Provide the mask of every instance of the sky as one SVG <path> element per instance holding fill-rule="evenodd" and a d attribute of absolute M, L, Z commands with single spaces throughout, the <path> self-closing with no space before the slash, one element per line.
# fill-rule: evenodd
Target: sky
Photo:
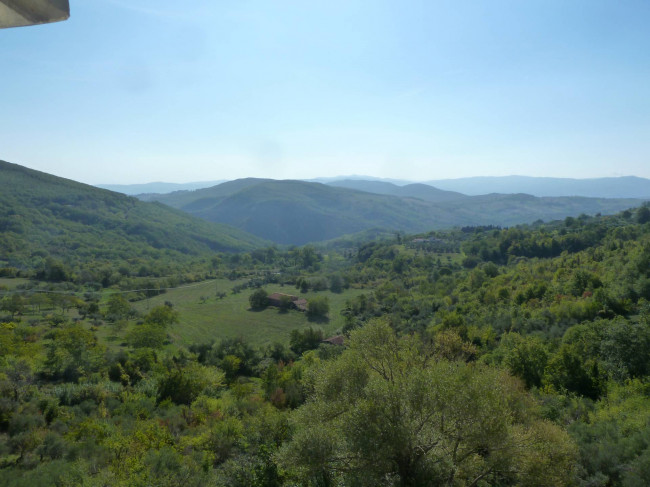
<path fill-rule="evenodd" d="M 71 19 L 57 24 L 0 30 L 0 159 L 90 184 L 199 181 L 257 177 L 292 179 L 358 174 L 418 181 L 473 176 L 525 175 L 581 178 L 632 175 L 650 178 L 650 3 L 646 0 L 473 0 L 324 0 L 71 0 Z"/>

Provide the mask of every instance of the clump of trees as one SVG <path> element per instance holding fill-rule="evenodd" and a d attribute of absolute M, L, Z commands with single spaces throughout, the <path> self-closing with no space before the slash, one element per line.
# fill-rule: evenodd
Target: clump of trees
<path fill-rule="evenodd" d="M 306 351 L 318 348 L 324 337 L 322 330 L 310 327 L 302 331 L 296 330 L 292 330 L 289 343 L 291 351 L 293 351 L 296 355 L 300 355 Z"/>
<path fill-rule="evenodd" d="M 476 485 L 483 480 L 491 485 L 568 485 L 572 480 L 577 451 L 566 432 L 536 415 L 533 408 L 526 408 L 527 398 L 520 385 L 499 370 L 447 360 L 432 360 L 433 349 L 425 350 L 417 337 L 397 338 L 393 330 L 382 320 L 351 333 L 349 349 L 340 357 L 312 370 L 313 392 L 292 418 L 295 434 L 280 450 L 279 458 L 283 467 L 302 485 L 321 483 L 328 485 L 383 485 L 388 478 L 392 484 L 405 486 Z"/>

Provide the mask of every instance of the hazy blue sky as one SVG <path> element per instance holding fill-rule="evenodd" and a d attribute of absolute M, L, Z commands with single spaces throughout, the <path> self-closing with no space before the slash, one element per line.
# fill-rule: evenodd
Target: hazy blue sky
<path fill-rule="evenodd" d="M 216 180 L 250 176 L 301 178 L 355 173 L 416 180 L 470 176 L 520 174 L 537 176 L 590 177 L 624 175 L 650 176 L 650 0 L 381 1 L 331 0 L 323 1 L 171 0 L 71 0 L 71 20 L 45 26 L 0 30 L 0 159 L 89 183 Z"/>

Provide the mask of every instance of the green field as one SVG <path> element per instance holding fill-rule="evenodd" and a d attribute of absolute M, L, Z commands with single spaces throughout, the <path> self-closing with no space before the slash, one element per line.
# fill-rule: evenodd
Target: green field
<path fill-rule="evenodd" d="M 313 321 L 304 313 L 294 310 L 281 312 L 273 306 L 261 311 L 251 311 L 248 298 L 254 289 L 247 289 L 237 294 L 232 293 L 233 287 L 246 281 L 240 280 L 217 279 L 183 286 L 154 297 L 133 303 L 133 307 L 144 315 L 152 308 L 170 301 L 179 313 L 180 319 L 169 331 L 174 343 L 180 345 L 217 341 L 224 338 L 243 337 L 253 345 L 264 345 L 276 342 L 287 344 L 292 330 L 300 330 L 310 326 L 321 329 L 327 337 L 344 327 L 344 320 L 340 313 L 346 301 L 367 291 L 358 289 L 350 289 L 338 294 L 327 291 L 302 293 L 294 287 L 271 284 L 264 287 L 269 293 L 278 292 L 296 295 L 308 299 L 315 296 L 327 296 L 330 306 L 329 319 Z M 86 319 L 83 326 L 93 329 L 99 341 L 115 352 L 125 346 L 125 337 L 134 324 L 133 320 L 121 331 L 116 330 L 111 323 L 106 322 L 95 327 Z M 17 319 L 26 320 L 43 317 L 48 314 L 62 314 L 60 309 L 45 308 L 38 312 L 28 306 Z M 10 291 L 29 280 L 21 279 L 0 278 L 0 287 Z M 79 318 L 79 313 L 72 307 L 63 314 L 69 319 Z M 105 304 L 111 291 L 104 293 L 101 301 Z M 227 293 L 224 298 L 218 300 L 216 292 Z"/>
<path fill-rule="evenodd" d="M 178 344 L 202 343 L 225 338 L 242 336 L 255 345 L 261 345 L 277 342 L 287 343 L 292 330 L 312 326 L 321 328 L 326 335 L 332 334 L 343 326 L 343 318 L 340 314 L 346 300 L 363 293 L 363 290 L 351 289 L 339 294 L 324 291 L 301 294 L 295 287 L 272 284 L 264 287 L 269 293 L 276 292 L 298 295 L 307 299 L 314 296 L 327 296 L 330 304 L 329 321 L 311 322 L 305 313 L 293 310 L 282 313 L 278 309 L 270 307 L 262 311 L 253 311 L 249 309 L 248 297 L 254 290 L 248 289 L 238 294 L 231 294 L 232 287 L 242 282 L 219 279 L 191 285 L 172 290 L 164 294 L 139 302 L 134 305 L 137 310 L 145 314 L 151 307 L 162 305 L 166 301 L 173 303 L 174 307 L 180 314 L 180 322 L 169 331 Z M 216 291 L 228 293 L 224 299 L 216 299 Z"/>
<path fill-rule="evenodd" d="M 0 290 L 4 288 L 9 289 L 13 289 L 20 285 L 30 282 L 29 279 L 23 278 L 8 278 L 2 277 L 4 278 L 0 278 Z"/>

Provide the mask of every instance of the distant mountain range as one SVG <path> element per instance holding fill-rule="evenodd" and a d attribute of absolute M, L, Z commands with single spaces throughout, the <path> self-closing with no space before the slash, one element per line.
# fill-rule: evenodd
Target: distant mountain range
<path fill-rule="evenodd" d="M 326 183 L 331 186 L 340 187 L 378 194 L 416 198 L 431 202 L 438 202 L 455 201 L 467 198 L 468 196 L 458 192 L 442 190 L 426 184 L 419 183 L 415 183 L 404 185 L 398 185 L 382 181 L 354 180 L 340 180 Z"/>
<path fill-rule="evenodd" d="M 302 245 L 306 243 L 326 240 L 374 228 L 414 232 L 468 225 L 496 225 L 507 226 L 539 220 L 559 219 L 580 214 L 612 213 L 641 204 L 642 199 L 617 199 L 570 197 L 536 197 L 524 194 L 492 194 L 480 196 L 469 196 L 456 192 L 442 190 L 423 184 L 410 184 L 402 186 L 380 181 L 346 180 L 325 184 L 301 181 L 246 178 L 228 182 L 209 188 L 158 195 L 141 195 L 144 200 L 161 202 L 212 222 L 226 223 L 262 238 L 282 244 Z"/>
<path fill-rule="evenodd" d="M 536 196 L 577 196 L 607 198 L 635 198 L 650 199 L 650 180 L 634 176 L 582 179 L 517 176 L 508 176 L 504 177 L 475 177 L 426 181 L 426 183 L 441 189 L 451 191 L 457 191 L 469 195 L 480 195 L 492 193 L 524 193 Z"/>
<path fill-rule="evenodd" d="M 211 223 L 159 203 L 147 203 L 128 196 L 61 178 L 0 160 L 0 179 L 2 189 L 0 193 L 0 267 L 7 265 L 23 268 L 33 268 L 47 256 L 88 263 L 108 260 L 155 259 L 159 256 L 169 259 L 176 259 L 187 256 L 209 256 L 215 251 L 236 251 L 247 250 L 271 244 L 259 238 L 228 225 Z"/>
<path fill-rule="evenodd" d="M 578 196 L 602 198 L 633 198 L 650 199 L 650 179 L 631 176 L 624 177 L 577 179 L 518 176 L 506 176 L 504 177 L 478 177 L 432 180 L 414 184 L 433 186 L 439 190 L 450 191 L 474 196 L 494 193 L 511 194 L 523 193 L 541 197 L 548 196 Z M 329 177 L 310 179 L 305 182 L 316 182 L 383 194 L 404 196 L 392 186 L 404 187 L 415 183 L 411 181 L 354 175 L 350 176 Z M 131 195 L 139 195 L 145 193 L 165 194 L 181 190 L 190 191 L 214 186 L 224 181 L 207 181 L 181 184 L 171 183 L 154 183 L 127 185 L 99 185 L 98 187 Z"/>
<path fill-rule="evenodd" d="M 348 175 L 346 176 L 324 177 L 320 177 L 311 179 L 307 179 L 303 181 L 310 182 L 317 182 L 327 184 L 345 180 L 354 181 L 365 181 L 382 182 L 394 184 L 400 186 L 415 183 L 415 181 L 411 181 L 398 179 L 388 178 L 382 178 L 370 176 L 358 175 Z"/>
<path fill-rule="evenodd" d="M 539 220 L 559 219 L 580 214 L 611 213 L 639 205 L 642 199 L 567 197 L 537 197 L 526 194 L 492 194 L 472 196 L 419 183 L 399 185 L 385 181 L 353 179 L 331 181 L 327 184 L 292 180 L 278 180 L 251 178 L 235 180 L 192 191 L 138 195 L 142 200 L 57 177 L 5 162 L 0 162 L 0 180 L 3 186 L 0 195 L 0 265 L 12 262 L 32 262 L 36 255 L 60 253 L 94 259 L 134 255 L 200 255 L 215 251 L 233 251 L 250 249 L 274 243 L 293 245 L 324 241 L 361 232 L 401 231 L 418 232 L 467 225 L 494 225 L 507 226 Z"/>
<path fill-rule="evenodd" d="M 189 190 L 189 191 L 213 186 L 224 182 L 224 180 L 218 180 L 214 181 L 210 181 L 181 183 L 153 182 L 141 184 L 104 184 L 96 185 L 96 187 L 133 196 L 148 193 L 158 193 L 163 194 L 178 191 Z"/>

